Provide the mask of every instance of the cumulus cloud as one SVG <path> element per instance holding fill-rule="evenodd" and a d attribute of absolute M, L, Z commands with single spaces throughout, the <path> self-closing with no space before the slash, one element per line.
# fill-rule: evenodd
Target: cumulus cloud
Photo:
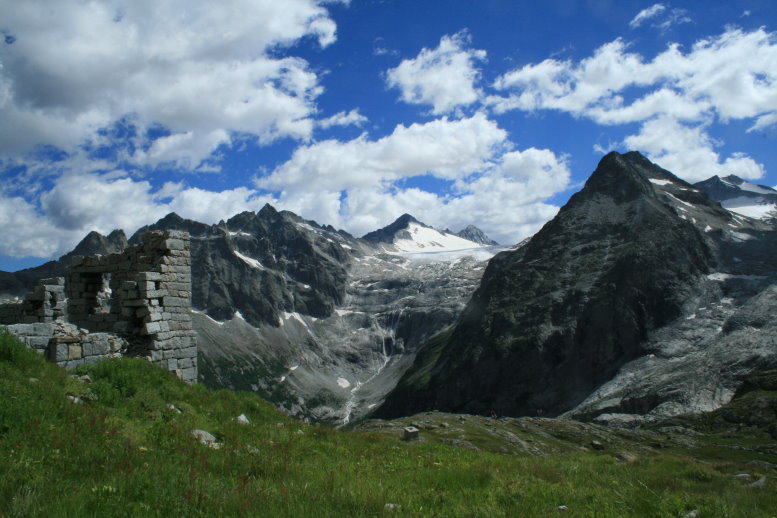
<path fill-rule="evenodd" d="M 339 191 L 343 189 L 368 186 L 384 182 L 431 173 L 442 178 L 454 179 L 482 170 L 505 142 L 508 134 L 480 112 L 468 118 L 451 120 L 446 117 L 422 124 L 398 125 L 390 135 L 373 141 L 364 135 L 349 141 L 326 140 L 297 148 L 290 159 L 266 177 L 255 180 L 259 187 L 277 191 Z"/>
<path fill-rule="evenodd" d="M 696 42 L 688 52 L 683 53 L 679 45 L 673 44 L 649 61 L 628 50 L 628 45 L 619 39 L 601 46 L 593 55 L 578 62 L 549 59 L 537 64 L 529 64 L 504 74 L 495 81 L 494 87 L 510 94 L 506 97 L 491 98 L 490 102 L 498 113 L 514 109 L 529 111 L 544 109 L 558 110 L 608 125 L 641 122 L 640 134 L 629 136 L 624 142 L 627 147 L 644 151 L 663 166 L 688 180 L 698 181 L 716 174 L 735 174 L 749 178 L 758 178 L 764 174 L 763 166 L 742 153 L 722 159 L 715 150 L 715 143 L 707 134 L 707 128 L 712 121 L 753 120 L 750 131 L 765 129 L 777 123 L 777 75 L 770 63 L 777 62 L 776 36 L 761 29 L 750 32 L 731 29 L 721 35 Z M 640 20 L 662 11 L 652 6 Z"/>
<path fill-rule="evenodd" d="M 221 191 L 210 191 L 169 182 L 156 191 L 148 181 L 134 179 L 122 171 L 114 171 L 108 174 L 82 173 L 67 173 L 55 179 L 53 187 L 45 192 L 34 202 L 0 193 L 0 226 L 4 229 L 0 237 L 0 254 L 20 257 L 24 256 L 55 257 L 68 251 L 89 232 L 93 230 L 106 234 L 119 227 L 130 234 L 142 226 L 153 222 L 171 212 L 176 212 L 183 217 L 211 224 L 245 210 L 259 210 L 265 203 L 274 201 L 270 196 L 261 195 L 254 190 L 244 187 Z"/>
<path fill-rule="evenodd" d="M 4 2 L 2 27 L 13 39 L 0 47 L 0 153 L 10 155 L 24 152 L 42 143 L 70 151 L 118 119 L 131 114 L 141 129 L 155 125 L 165 126 L 172 134 L 131 158 L 149 166 L 168 161 L 191 169 L 234 133 L 255 135 L 265 143 L 280 137 L 308 138 L 313 128 L 314 102 L 321 91 L 317 77 L 300 58 L 279 57 L 275 50 L 309 36 L 325 47 L 336 39 L 336 26 L 316 0 L 232 0 L 218 3 L 138 0 L 130 3 L 113 0 L 99 2 L 30 0 L 26 2 Z"/>
<path fill-rule="evenodd" d="M 429 224 L 457 229 L 476 222 L 493 237 L 505 243 L 515 243 L 531 234 L 556 213 L 558 207 L 545 203 L 545 199 L 567 188 L 570 175 L 566 160 L 547 149 L 512 150 L 506 133 L 481 113 L 468 118 L 451 120 L 445 117 L 428 123 L 396 127 L 391 134 L 373 141 L 365 135 L 347 142 L 324 141 L 297 149 L 291 159 L 267 176 L 254 180 L 257 186 L 278 192 L 276 203 L 307 218 L 328 223 L 360 235 L 387 224 L 406 211 Z M 435 193 L 415 187 L 404 187 L 404 181 L 429 176 L 450 186 Z"/>
<path fill-rule="evenodd" d="M 529 64 L 500 76 L 494 83 L 495 88 L 509 93 L 508 97 L 493 97 L 489 100 L 497 111 L 552 109 L 587 117 L 601 124 L 618 124 L 645 120 L 660 115 L 668 115 L 681 120 L 701 120 L 711 113 L 723 120 L 760 117 L 777 109 L 777 77 L 770 63 L 777 62 L 777 46 L 774 35 L 760 29 L 750 33 L 732 29 L 717 37 L 698 41 L 687 54 L 683 54 L 678 44 L 673 44 L 650 61 L 628 50 L 628 45 L 619 39 L 601 46 L 593 55 L 578 62 L 549 59 L 537 64 Z M 626 99 L 628 89 L 645 92 L 631 100 Z"/>
<path fill-rule="evenodd" d="M 451 36 L 443 36 L 437 48 L 433 49 L 423 48 L 416 58 L 403 60 L 397 67 L 389 70 L 386 76 L 387 84 L 391 87 L 401 90 L 401 98 L 405 103 L 430 105 L 434 114 L 450 113 L 457 108 L 471 105 L 481 98 L 482 92 L 475 86 L 480 74 L 475 64 L 486 59 L 486 51 L 480 50 L 466 49 L 470 39 L 466 32 L 460 32 Z"/>
<path fill-rule="evenodd" d="M 625 138 L 625 144 L 632 149 L 638 149 L 646 152 L 648 158 L 687 181 L 692 182 L 704 180 L 714 175 L 723 176 L 733 174 L 743 178 L 758 179 L 765 173 L 764 167 L 745 154 L 735 153 L 724 159 L 714 150 L 714 143 L 708 134 L 704 125 L 691 127 L 681 124 L 670 117 L 659 117 L 643 124 L 639 133 Z"/>

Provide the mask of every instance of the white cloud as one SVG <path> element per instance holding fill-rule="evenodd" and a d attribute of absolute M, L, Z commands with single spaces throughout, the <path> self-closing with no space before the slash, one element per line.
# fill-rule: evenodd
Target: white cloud
<path fill-rule="evenodd" d="M 626 146 L 631 149 L 638 149 L 645 152 L 648 158 L 687 181 L 692 182 L 704 180 L 714 175 L 724 176 L 733 174 L 743 178 L 758 179 L 765 173 L 764 167 L 745 154 L 735 153 L 724 159 L 714 150 L 714 143 L 703 126 L 688 127 L 669 117 L 661 117 L 644 123 L 639 134 L 630 136 L 625 139 Z"/>
<path fill-rule="evenodd" d="M 29 201 L 0 192 L 0 225 L 5 229 L 0 238 L 0 254 L 15 256 L 31 255 L 53 257 L 69 251 L 91 229 L 106 234 L 115 228 L 122 228 L 129 234 L 173 211 L 184 217 L 211 224 L 245 210 L 258 210 L 267 203 L 360 235 L 389 223 L 403 212 L 409 212 L 428 224 L 459 229 L 475 221 L 496 240 L 510 244 L 527 237 L 554 215 L 559 208 L 542 201 L 567 187 L 570 175 L 565 159 L 546 149 L 511 150 L 506 133 L 481 113 L 461 120 L 440 119 L 424 124 L 397 127 L 391 135 L 373 141 L 364 136 L 349 142 L 326 141 L 300 148 L 288 162 L 280 166 L 267 178 L 255 180 L 262 187 L 276 186 L 281 192 L 274 196 L 246 187 L 214 192 L 171 181 L 156 189 L 146 180 L 134 178 L 120 169 L 107 173 L 56 173 L 50 178 L 54 186 Z M 448 192 L 436 194 L 417 188 L 403 188 L 403 180 L 428 175 L 449 184 Z M 67 170 L 78 163 L 89 169 L 89 162 L 78 156 L 69 159 Z"/>
<path fill-rule="evenodd" d="M 193 167 L 218 146 L 228 141 L 231 132 L 254 134 L 265 144 L 279 137 L 308 138 L 313 128 L 314 101 L 321 92 L 317 76 L 301 58 L 277 57 L 279 46 L 290 46 L 305 36 L 315 38 L 322 47 L 334 42 L 336 26 L 316 0 L 233 0 L 215 3 L 174 0 L 163 2 L 140 0 L 127 3 L 116 0 L 98 2 L 29 0 L 24 2 L 3 2 L 3 28 L 16 39 L 10 44 L 0 45 L 0 153 L 11 155 L 24 152 L 39 144 L 50 144 L 69 151 L 121 117 L 131 114 L 141 130 L 154 124 L 161 124 L 173 133 L 149 151 L 134 157 L 139 163 L 153 165 L 172 159 L 182 167 Z"/>
<path fill-rule="evenodd" d="M 483 115 L 477 114 L 471 118 L 452 121 L 445 118 L 408 127 L 398 126 L 392 134 L 374 141 L 362 136 L 349 142 L 325 141 L 298 149 L 290 160 L 265 177 L 256 180 L 257 186 L 282 191 L 277 201 L 279 205 L 308 218 L 327 223 L 360 235 L 387 224 L 406 211 L 428 224 L 458 229 L 475 222 L 501 242 L 514 243 L 530 235 L 556 213 L 558 208 L 542 201 L 567 188 L 570 174 L 565 159 L 548 150 L 529 149 L 522 151 L 510 151 L 506 133 Z M 434 193 L 418 188 L 405 188 L 400 181 L 426 175 L 450 184 L 449 192 Z"/>
<path fill-rule="evenodd" d="M 359 109 L 353 109 L 348 112 L 341 111 L 327 118 L 318 121 L 317 125 L 322 128 L 326 129 L 335 126 L 345 126 L 352 125 L 361 126 L 369 120 L 366 117 L 359 113 Z"/>
<path fill-rule="evenodd" d="M 645 22 L 649 20 L 653 20 L 652 26 L 664 32 L 674 25 L 691 22 L 692 21 L 688 16 L 686 10 L 677 8 L 669 10 L 665 5 L 658 3 L 641 11 L 630 21 L 629 26 L 632 30 L 639 27 Z"/>
<path fill-rule="evenodd" d="M 514 244 L 531 235 L 556 214 L 559 208 L 544 202 L 546 198 L 567 188 L 570 174 L 566 161 L 550 151 L 531 148 L 524 151 L 511 151 L 499 158 L 496 164 L 481 175 L 456 181 L 456 195 L 439 195 L 415 188 L 403 189 L 356 189 L 348 192 L 345 209 L 339 213 L 340 224 L 359 235 L 386 225 L 406 211 L 429 225 L 457 230 L 475 222 L 491 237 L 504 244 Z"/>
<path fill-rule="evenodd" d="M 386 77 L 389 86 L 399 88 L 401 92 L 401 99 L 407 103 L 431 105 L 433 114 L 451 113 L 457 108 L 471 105 L 481 98 L 482 93 L 475 85 L 481 75 L 475 67 L 476 62 L 486 60 L 486 52 L 482 50 L 465 49 L 470 40 L 464 31 L 450 36 L 443 36 L 438 47 L 434 49 L 423 48 L 416 58 L 403 60 L 397 67 L 389 70 Z"/>
<path fill-rule="evenodd" d="M 638 28 L 641 24 L 647 20 L 655 17 L 666 10 L 666 7 L 662 4 L 658 3 L 642 10 L 628 23 L 631 28 Z"/>
<path fill-rule="evenodd" d="M 442 178 L 454 179 L 482 170 L 506 141 L 507 133 L 479 112 L 470 118 L 451 120 L 445 117 L 424 124 L 398 125 L 390 135 L 377 140 L 369 140 L 365 134 L 348 142 L 327 140 L 297 148 L 290 159 L 275 170 L 268 177 L 257 179 L 257 185 L 263 188 L 296 193 L 300 191 L 333 191 L 377 185 L 384 182 L 431 173 Z"/>
<path fill-rule="evenodd" d="M 119 227 L 130 235 L 141 226 L 152 223 L 170 212 L 176 212 L 183 217 L 212 224 L 246 210 L 259 210 L 265 203 L 273 201 L 271 197 L 259 195 L 256 191 L 243 187 L 217 192 L 190 187 L 181 184 L 167 183 L 160 189 L 154 190 L 149 182 L 132 178 L 120 170 L 107 174 L 81 173 L 68 173 L 55 179 L 54 186 L 39 197 L 37 206 L 32 202 L 0 193 L 0 227 L 4 228 L 0 236 L 0 254 L 18 257 L 27 256 L 56 257 L 70 250 L 92 229 L 105 234 Z"/>
<path fill-rule="evenodd" d="M 747 129 L 747 133 L 764 129 L 777 123 L 777 111 L 772 111 L 774 112 L 767 113 L 758 117 L 754 125 Z"/>
<path fill-rule="evenodd" d="M 528 111 L 547 109 L 562 111 L 608 125 L 642 122 L 641 132 L 624 140 L 628 148 L 642 150 L 664 167 L 689 180 L 698 181 L 716 174 L 734 174 L 749 178 L 758 178 L 764 174 L 763 166 L 744 154 L 734 154 L 724 160 L 719 156 L 705 128 L 714 121 L 726 122 L 735 119 L 750 119 L 754 121 L 749 131 L 764 129 L 777 123 L 777 74 L 772 64 L 777 62 L 777 46 L 774 35 L 761 29 L 751 32 L 731 29 L 719 36 L 699 41 L 685 54 L 675 43 L 649 61 L 630 51 L 621 39 L 600 46 L 593 55 L 578 62 L 549 59 L 537 64 L 529 64 L 505 74 L 496 80 L 494 87 L 510 93 L 507 97 L 493 97 L 488 100 L 497 112 L 518 109 Z"/>
<path fill-rule="evenodd" d="M 0 254 L 16 257 L 34 256 L 39 257 L 52 257 L 56 254 L 61 253 L 60 240 L 62 233 L 52 222 L 41 215 L 36 211 L 35 207 L 20 197 L 6 197 L 0 193 L 0 227 L 3 231 L 0 235 Z"/>
<path fill-rule="evenodd" d="M 493 97 L 488 100 L 499 113 L 513 109 L 527 110 L 552 109 L 588 117 L 601 124 L 616 124 L 645 120 L 662 114 L 685 120 L 702 120 L 712 113 L 723 120 L 759 117 L 777 109 L 777 77 L 771 64 L 777 61 L 777 46 L 774 35 L 760 29 L 748 33 L 732 29 L 719 36 L 697 42 L 687 54 L 683 54 L 678 45 L 672 45 L 649 62 L 641 56 L 627 51 L 628 46 L 620 39 L 599 47 L 592 56 L 577 63 L 550 59 L 537 64 L 529 64 L 500 76 L 494 83 L 495 88 L 509 92 L 508 97 Z M 624 97 L 628 90 L 647 91 L 630 102 Z"/>

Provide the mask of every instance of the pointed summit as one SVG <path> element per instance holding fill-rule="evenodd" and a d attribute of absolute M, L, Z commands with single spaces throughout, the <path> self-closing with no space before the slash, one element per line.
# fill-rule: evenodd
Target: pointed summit
<path fill-rule="evenodd" d="M 392 223 L 382 228 L 364 235 L 362 238 L 367 241 L 375 243 L 393 243 L 398 233 L 408 228 L 411 223 L 414 223 L 423 227 L 428 227 L 409 214 L 405 213 L 398 218 Z"/>
<path fill-rule="evenodd" d="M 455 235 L 464 239 L 488 246 L 495 246 L 500 244 L 491 239 L 480 229 L 473 225 L 469 225 L 457 233 Z"/>
<path fill-rule="evenodd" d="M 108 237 L 104 236 L 98 232 L 92 231 L 79 242 L 70 254 L 66 254 L 67 256 L 80 255 L 86 256 L 93 255 L 106 255 L 123 251 L 127 244 L 127 239 L 122 229 L 116 229 L 110 233 Z"/>
<path fill-rule="evenodd" d="M 603 158 L 583 188 L 525 246 L 499 254 L 489 262 L 480 285 L 450 333 L 434 346 L 434 354 L 421 352 L 377 415 L 385 418 L 433 409 L 478 414 L 497 408 L 507 416 L 533 415 L 539 410 L 554 416 L 571 409 L 601 384 L 612 378 L 621 366 L 644 353 L 643 345 L 651 332 L 679 318 L 687 297 L 715 263 L 712 238 L 703 228 L 708 221 L 725 227 L 723 211 L 690 185 L 635 153 L 612 153 Z"/>

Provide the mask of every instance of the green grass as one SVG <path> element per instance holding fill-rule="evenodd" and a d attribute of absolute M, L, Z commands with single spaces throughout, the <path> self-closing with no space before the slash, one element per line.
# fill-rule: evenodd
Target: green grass
<path fill-rule="evenodd" d="M 554 420 L 506 421 L 492 427 L 545 447 L 541 456 L 523 452 L 499 453 L 499 436 L 483 431 L 477 418 L 467 418 L 464 432 L 453 431 L 458 425 L 422 431 L 423 441 L 402 442 L 396 430 L 340 431 L 322 426 L 304 425 L 281 414 L 253 394 L 208 390 L 202 386 L 186 386 L 167 372 L 138 359 L 109 360 L 77 371 L 90 376 L 92 383 L 80 382 L 25 348 L 11 336 L 0 331 L 0 517 L 225 516 L 319 517 L 369 516 L 463 516 L 472 517 L 559 516 L 558 506 L 567 506 L 566 517 L 682 516 L 695 509 L 703 516 L 750 517 L 777 516 L 777 498 L 773 479 L 759 490 L 732 478 L 728 465 L 698 461 L 678 447 L 667 454 L 639 445 L 637 440 L 613 435 L 604 451 L 582 450 L 591 433 L 607 433 L 584 425 L 559 423 L 553 430 Z M 451 446 L 439 441 L 454 433 L 470 433 L 480 451 Z M 189 432 L 198 427 L 214 434 L 222 448 L 213 450 L 197 442 Z M 615 451 L 641 448 L 628 463 L 618 458 Z M 252 424 L 240 425 L 234 417 L 246 413 Z M 83 404 L 74 403 L 68 396 L 82 398 Z"/>

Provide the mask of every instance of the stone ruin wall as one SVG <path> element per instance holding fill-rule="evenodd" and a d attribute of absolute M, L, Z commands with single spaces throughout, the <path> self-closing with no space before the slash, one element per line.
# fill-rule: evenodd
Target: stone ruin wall
<path fill-rule="evenodd" d="M 45 279 L 20 303 L 0 305 L 0 322 L 30 347 L 42 353 L 51 361 L 68 368 L 107 357 L 124 355 L 145 357 L 175 373 L 186 382 L 193 383 L 197 378 L 197 356 L 196 335 L 192 328 L 191 305 L 191 269 L 188 233 L 176 231 L 153 231 L 143 235 L 141 244 L 133 246 L 118 254 L 74 258 L 65 278 Z"/>

